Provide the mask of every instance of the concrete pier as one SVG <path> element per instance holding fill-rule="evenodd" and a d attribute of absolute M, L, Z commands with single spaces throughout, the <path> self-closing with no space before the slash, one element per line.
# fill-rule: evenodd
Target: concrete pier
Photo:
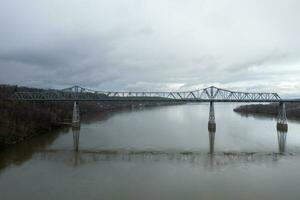
<path fill-rule="evenodd" d="M 216 130 L 215 114 L 214 109 L 214 102 L 212 101 L 210 101 L 209 117 L 208 124 L 208 130 L 211 132 L 215 132 Z"/>
<path fill-rule="evenodd" d="M 72 125 L 72 127 L 76 128 L 80 127 L 80 121 L 79 106 L 77 104 L 76 100 L 74 103 L 73 110 Z"/>

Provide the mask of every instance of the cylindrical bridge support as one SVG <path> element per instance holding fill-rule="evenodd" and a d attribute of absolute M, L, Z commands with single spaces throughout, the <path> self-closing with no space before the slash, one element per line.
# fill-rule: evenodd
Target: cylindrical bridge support
<path fill-rule="evenodd" d="M 72 127 L 80 127 L 80 121 L 79 106 L 77 104 L 76 100 L 74 103 L 73 110 L 72 125 Z"/>
<path fill-rule="evenodd" d="M 210 101 L 209 117 L 208 126 L 208 130 L 212 132 L 215 132 L 216 130 L 215 114 L 214 109 L 214 102 L 212 101 Z"/>
<path fill-rule="evenodd" d="M 277 130 L 284 131 L 286 132 L 288 130 L 288 126 L 286 113 L 285 104 L 284 102 L 280 102 L 279 105 L 278 109 L 277 126 Z"/>

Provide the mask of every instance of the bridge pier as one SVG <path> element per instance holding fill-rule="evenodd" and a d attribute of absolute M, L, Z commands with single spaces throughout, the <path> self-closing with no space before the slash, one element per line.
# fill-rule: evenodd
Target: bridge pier
<path fill-rule="evenodd" d="M 79 106 L 78 106 L 76 101 L 74 101 L 73 112 L 72 123 L 72 127 L 78 128 L 79 126 L 80 128 L 80 117 L 79 110 Z"/>
<path fill-rule="evenodd" d="M 286 113 L 285 104 L 284 102 L 280 102 L 279 105 L 278 109 L 277 126 L 277 130 L 278 130 L 282 131 L 287 132 L 288 128 L 287 118 Z"/>
<path fill-rule="evenodd" d="M 212 101 L 210 101 L 209 117 L 208 126 L 208 130 L 211 132 L 215 132 L 216 130 L 215 114 L 214 109 L 214 102 Z"/>
<path fill-rule="evenodd" d="M 80 127 L 72 127 L 73 141 L 73 146 L 75 151 L 78 152 L 79 148 L 79 143 L 80 131 Z"/>

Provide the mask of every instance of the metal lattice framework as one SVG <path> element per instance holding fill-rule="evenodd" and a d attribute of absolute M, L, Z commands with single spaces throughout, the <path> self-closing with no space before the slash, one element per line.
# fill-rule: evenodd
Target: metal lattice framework
<path fill-rule="evenodd" d="M 237 92 L 223 89 L 212 86 L 207 88 L 192 91 L 174 92 L 129 92 L 97 91 L 85 88 L 78 86 L 75 86 L 61 90 L 46 90 L 42 92 L 16 92 L 11 98 L 15 100 L 38 101 L 121 101 L 125 100 L 136 101 L 147 101 L 151 100 L 158 101 L 173 101 L 200 102 L 207 102 L 211 101 L 220 102 L 278 102 L 283 101 L 277 93 L 265 93 L 243 92 Z"/>

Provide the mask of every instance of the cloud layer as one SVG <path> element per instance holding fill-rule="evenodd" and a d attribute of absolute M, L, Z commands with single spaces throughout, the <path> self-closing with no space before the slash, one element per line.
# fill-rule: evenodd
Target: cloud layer
<path fill-rule="evenodd" d="M 15 0 L 1 0 L 0 5 L 0 82 L 3 83 L 42 87 L 61 88 L 76 84 L 100 90 L 186 90 L 200 88 L 211 85 L 232 89 L 258 91 L 274 91 L 287 96 L 300 96 L 300 23 L 300 2 L 296 0 L 226 0 L 222 1 L 214 0 L 192 0 L 188 1 L 174 0 L 112 0 L 108 1 L 102 0 L 46 0 L 42 1 L 36 0 L 19 1 Z"/>

